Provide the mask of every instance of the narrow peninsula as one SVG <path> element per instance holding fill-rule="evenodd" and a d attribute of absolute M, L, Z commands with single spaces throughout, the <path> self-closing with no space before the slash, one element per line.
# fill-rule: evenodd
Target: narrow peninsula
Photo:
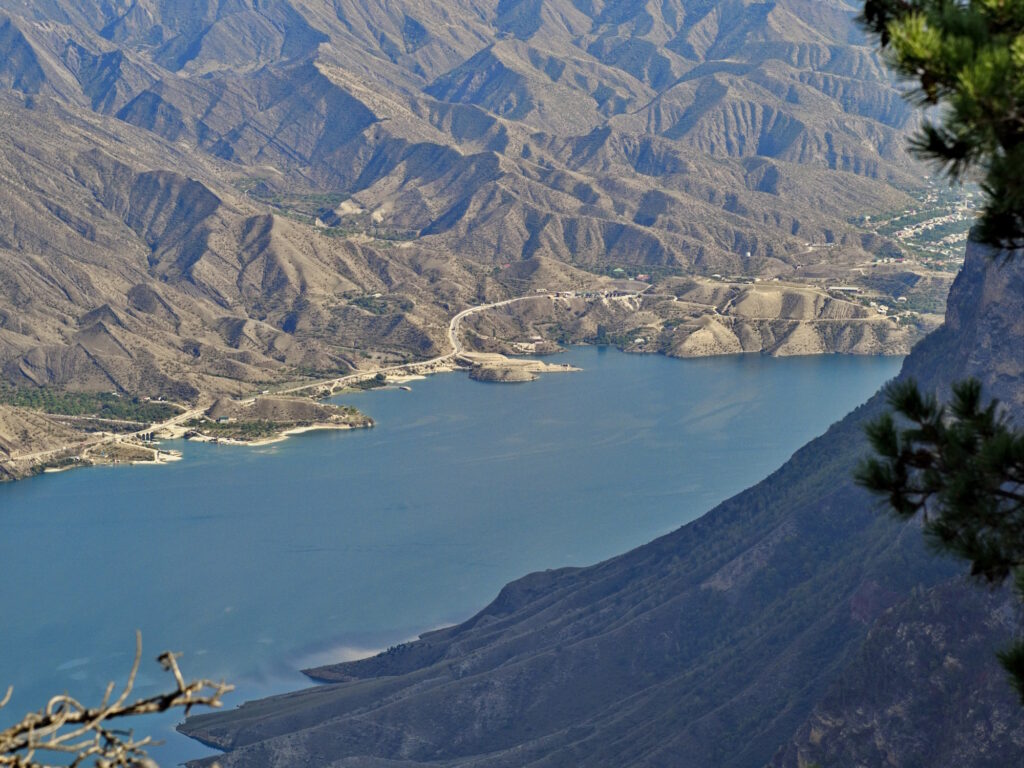
<path fill-rule="evenodd" d="M 184 438 L 230 444 L 263 445 L 280 441 L 291 435 L 317 430 L 342 430 L 373 427 L 373 420 L 353 407 L 319 403 L 303 397 L 260 396 L 245 400 L 235 400 L 225 397 L 220 398 L 203 414 L 184 423 Z"/>

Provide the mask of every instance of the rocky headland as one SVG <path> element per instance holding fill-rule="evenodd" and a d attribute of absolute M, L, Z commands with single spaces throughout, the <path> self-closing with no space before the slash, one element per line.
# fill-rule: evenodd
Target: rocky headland
<path fill-rule="evenodd" d="M 545 362 L 540 360 L 516 358 L 494 353 L 464 353 L 459 356 L 459 362 L 469 366 L 469 377 L 477 381 L 497 383 L 519 383 L 533 381 L 541 374 L 571 372 L 580 370 L 569 365 Z"/>
<path fill-rule="evenodd" d="M 316 430 L 368 428 L 373 426 L 373 421 L 353 407 L 319 403 L 300 397 L 259 396 L 244 400 L 220 398 L 200 416 L 183 424 L 184 438 L 229 444 L 261 445 L 282 440 L 288 436 Z"/>

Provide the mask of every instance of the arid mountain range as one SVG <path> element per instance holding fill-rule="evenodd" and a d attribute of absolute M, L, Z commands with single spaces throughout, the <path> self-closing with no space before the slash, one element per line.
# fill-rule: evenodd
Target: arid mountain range
<path fill-rule="evenodd" d="M 5 382 L 193 400 L 199 392 L 224 393 L 446 351 L 445 323 L 460 307 L 544 288 L 596 285 L 614 268 L 662 274 L 792 276 L 799 266 L 852 263 L 886 244 L 851 227 L 851 216 L 907 205 L 904 192 L 920 180 L 902 150 L 912 115 L 853 22 L 854 7 L 838 1 L 597 3 L 563 0 L 398 2 L 198 0 L 0 0 L 0 361 Z M 905 351 L 913 335 L 886 327 L 883 334 L 819 334 L 827 351 Z M 835 249 L 808 250 L 807 243 L 836 243 Z M 775 330 L 763 348 L 781 345 Z"/>

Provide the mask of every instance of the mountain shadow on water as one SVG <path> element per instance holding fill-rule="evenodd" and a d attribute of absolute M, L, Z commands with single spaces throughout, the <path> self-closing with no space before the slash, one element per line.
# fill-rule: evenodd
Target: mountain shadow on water
<path fill-rule="evenodd" d="M 966 582 L 962 564 L 926 552 L 918 526 L 897 524 L 849 479 L 866 447 L 861 425 L 886 407 L 880 393 L 799 451 L 774 474 L 671 534 L 596 566 L 537 572 L 506 586 L 490 605 L 461 625 L 433 632 L 370 659 L 309 670 L 311 677 L 329 684 L 244 705 L 235 711 L 192 717 L 181 731 L 228 752 L 217 759 L 223 766 L 473 766 L 477 768 L 583 765 L 632 766 L 757 766 L 852 765 L 1007 766 L 1024 756 L 1024 721 L 992 652 L 1010 637 L 1020 617 L 1014 599 Z M 1019 419 L 1024 412 L 1024 261 L 1000 258 L 973 243 L 949 298 L 945 325 L 914 348 L 900 373 L 945 396 L 952 382 L 973 375 Z"/>

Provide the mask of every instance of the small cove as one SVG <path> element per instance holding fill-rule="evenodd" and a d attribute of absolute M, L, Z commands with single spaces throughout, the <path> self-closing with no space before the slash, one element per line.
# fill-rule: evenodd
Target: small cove
<path fill-rule="evenodd" d="M 412 382 L 411 393 L 392 389 L 335 398 L 357 406 L 378 422 L 373 430 L 311 433 L 259 449 L 173 442 L 185 460 L 161 467 L 100 468 L 62 473 L 0 487 L 0 687 L 16 686 L 7 717 L 42 705 L 47 695 L 65 690 L 92 702 L 109 679 L 123 680 L 131 660 L 134 630 L 141 628 L 146 649 L 138 693 L 153 693 L 165 685 L 151 657 L 164 648 L 185 652 L 181 664 L 187 676 L 223 677 L 240 686 L 231 703 L 305 684 L 297 668 L 357 655 L 467 617 L 491 600 L 503 584 L 532 570 L 592 563 L 627 550 L 687 522 L 776 469 L 795 450 L 865 399 L 899 370 L 899 358 L 814 357 L 782 359 L 748 356 L 680 361 L 578 347 L 556 359 L 582 367 L 581 373 L 550 375 L 528 385 L 486 385 L 455 373 Z M 168 743 L 153 754 L 166 765 L 204 750 L 168 731 L 176 716 L 158 726 Z"/>

